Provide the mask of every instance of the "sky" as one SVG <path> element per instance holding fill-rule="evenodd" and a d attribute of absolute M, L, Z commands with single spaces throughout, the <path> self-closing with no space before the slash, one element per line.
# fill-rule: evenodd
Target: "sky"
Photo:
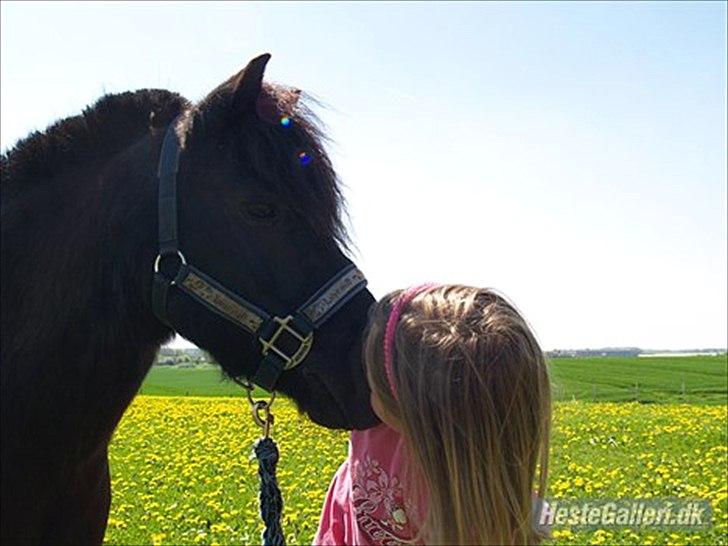
<path fill-rule="evenodd" d="M 270 52 L 266 79 L 301 88 L 323 103 L 317 111 L 333 141 L 328 151 L 345 187 L 355 260 L 367 276 L 375 298 L 401 287 L 426 281 L 493 287 L 520 308 L 545 349 L 626 346 L 659 349 L 726 347 L 728 304 L 728 239 L 726 163 L 726 2 L 508 2 L 238 3 L 186 2 L 40 3 L 3 1 L 0 5 L 0 135 L 3 152 L 32 130 L 42 130 L 57 119 L 76 114 L 103 94 L 151 87 L 171 89 L 196 102 L 258 54 Z M 190 346 L 178 338 L 173 346 Z"/>

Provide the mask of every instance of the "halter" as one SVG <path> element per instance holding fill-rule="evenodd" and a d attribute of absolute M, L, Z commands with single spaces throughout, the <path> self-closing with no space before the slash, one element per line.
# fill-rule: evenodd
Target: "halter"
<path fill-rule="evenodd" d="M 168 127 L 164 139 L 158 167 L 159 189 L 158 205 L 159 215 L 159 253 L 155 260 L 152 299 L 154 314 L 165 324 L 176 331 L 167 313 L 167 300 L 170 289 L 176 287 L 213 312 L 226 319 L 247 332 L 260 342 L 261 361 L 252 378 L 253 383 L 272 392 L 281 374 L 299 365 L 306 357 L 313 345 L 314 331 L 365 287 L 367 282 L 362 272 L 351 262 L 335 275 L 294 312 L 284 317 L 274 316 L 229 289 L 188 262 L 180 250 L 178 241 L 176 183 L 181 147 L 176 127 L 179 116 Z M 177 274 L 171 278 L 160 270 L 161 262 L 169 258 L 178 261 Z"/>

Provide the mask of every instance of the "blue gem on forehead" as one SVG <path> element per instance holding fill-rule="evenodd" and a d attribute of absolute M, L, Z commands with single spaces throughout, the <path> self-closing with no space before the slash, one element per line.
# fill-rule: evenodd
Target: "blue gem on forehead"
<path fill-rule="evenodd" d="M 280 118 L 280 124 L 284 127 L 289 127 L 291 124 L 291 120 L 288 116 L 284 116 Z"/>
<path fill-rule="evenodd" d="M 298 155 L 298 157 L 300 164 L 304 166 L 309 164 L 311 162 L 311 158 L 305 151 L 301 151 Z"/>

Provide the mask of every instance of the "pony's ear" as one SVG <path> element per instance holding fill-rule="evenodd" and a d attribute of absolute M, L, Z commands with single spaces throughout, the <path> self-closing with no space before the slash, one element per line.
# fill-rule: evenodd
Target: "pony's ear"
<path fill-rule="evenodd" d="M 245 68 L 232 78 L 233 97 L 232 101 L 234 109 L 239 112 L 246 110 L 254 106 L 256 100 L 261 90 L 264 71 L 267 63 L 272 56 L 267 53 L 252 59 Z"/>

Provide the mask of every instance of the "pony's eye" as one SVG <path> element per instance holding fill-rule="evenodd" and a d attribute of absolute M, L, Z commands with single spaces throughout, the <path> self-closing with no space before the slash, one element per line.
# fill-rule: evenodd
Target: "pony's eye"
<path fill-rule="evenodd" d="M 245 203 L 243 206 L 243 210 L 246 216 L 253 221 L 269 223 L 275 221 L 278 215 L 277 207 L 273 204 L 256 202 L 257 203 Z"/>

